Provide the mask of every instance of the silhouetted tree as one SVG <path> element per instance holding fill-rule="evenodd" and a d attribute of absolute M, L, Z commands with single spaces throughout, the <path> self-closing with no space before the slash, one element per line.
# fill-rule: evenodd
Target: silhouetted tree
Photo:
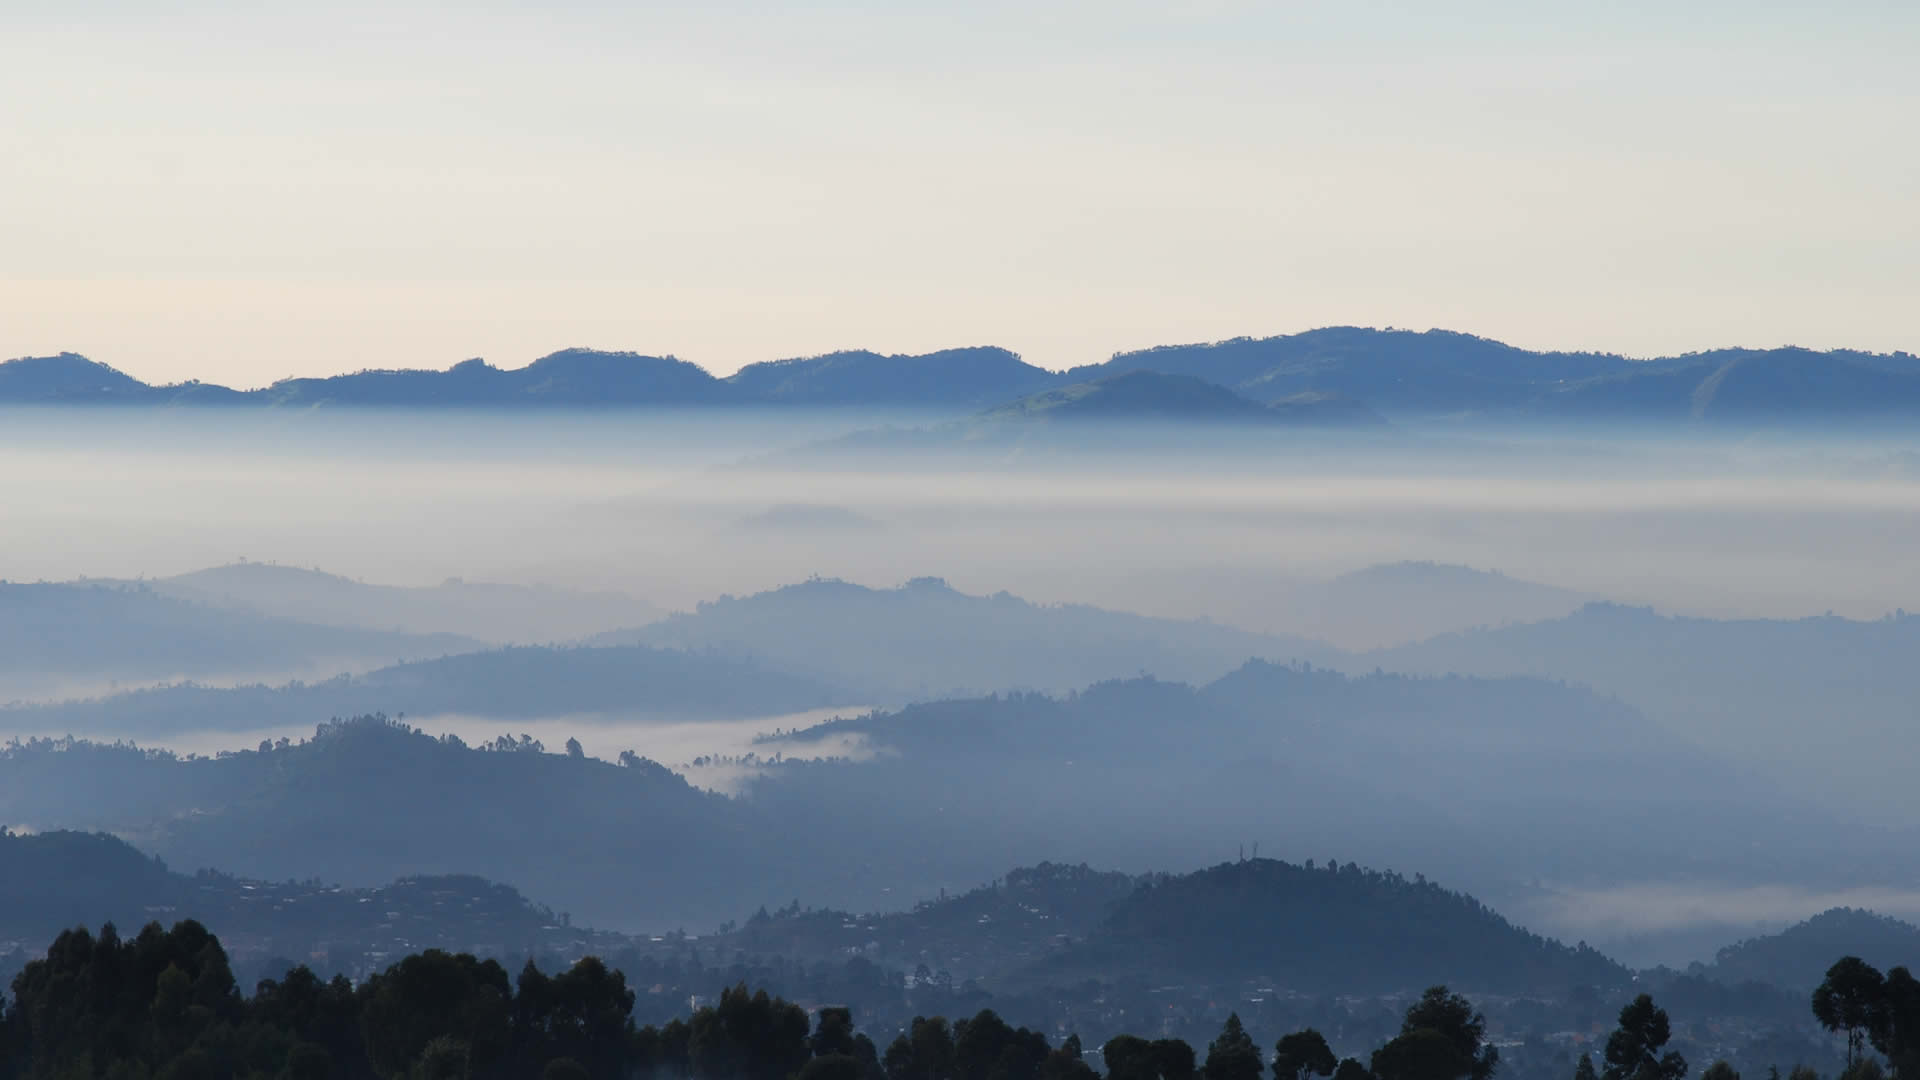
<path fill-rule="evenodd" d="M 1702 1072 L 1700 1080 L 1741 1080 L 1739 1072 L 1728 1062 L 1724 1060 L 1717 1060 Z"/>
<path fill-rule="evenodd" d="M 1276 1045 L 1272 1068 L 1276 1080 L 1305 1080 L 1309 1076 L 1331 1077 L 1338 1066 L 1338 1061 L 1324 1037 L 1316 1030 L 1309 1028 L 1284 1036 Z"/>
<path fill-rule="evenodd" d="M 1909 1079 L 1920 1075 L 1920 982 L 1903 966 L 1897 966 L 1887 971 L 1882 984 L 1882 1005 L 1870 1036 L 1873 1047 L 1884 1055 L 1896 1076 Z"/>
<path fill-rule="evenodd" d="M 1610 1035 L 1605 1048 L 1604 1080 L 1681 1080 L 1689 1069 L 1682 1055 L 1672 1051 L 1660 1053 L 1671 1037 L 1670 1023 L 1666 1011 L 1655 1006 L 1649 994 L 1641 994 L 1622 1009 L 1616 1030 Z"/>
<path fill-rule="evenodd" d="M 1221 1034 L 1210 1043 L 1202 1072 L 1207 1080 L 1260 1080 L 1265 1070 L 1263 1058 L 1257 1046 L 1244 1029 L 1237 1013 L 1231 1013 L 1225 1022 Z"/>
<path fill-rule="evenodd" d="M 1489 1080 L 1498 1067 L 1498 1049 L 1484 1041 L 1485 1019 L 1463 996 L 1451 993 L 1442 985 L 1428 989 L 1406 1012 L 1399 1036 L 1374 1052 L 1370 1072 L 1380 1080 Z"/>
<path fill-rule="evenodd" d="M 1869 1033 L 1882 1025 L 1882 1014 L 1886 1006 L 1885 980 L 1880 972 L 1856 956 L 1846 956 L 1831 966 L 1822 982 L 1811 994 L 1811 1007 L 1815 1018 L 1829 1031 L 1844 1032 L 1847 1046 L 1846 1062 L 1849 1069 L 1858 1062 Z"/>

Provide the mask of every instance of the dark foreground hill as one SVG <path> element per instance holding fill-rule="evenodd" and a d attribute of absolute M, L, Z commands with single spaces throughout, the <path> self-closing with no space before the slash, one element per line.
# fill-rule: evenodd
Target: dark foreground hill
<path fill-rule="evenodd" d="M 1563 993 L 1574 987 L 1624 985 L 1630 972 L 1588 947 L 1572 948 L 1524 931 L 1468 895 L 1449 891 L 1427 880 L 1365 870 L 1353 864 L 1295 865 L 1268 858 L 1225 863 L 1190 875 L 1153 877 L 1117 903 L 1085 940 L 1061 950 L 1029 975 L 1063 983 L 1084 977 L 1131 977 L 1230 985 L 1256 980 L 1276 988 L 1316 994 L 1413 992 L 1440 983 L 1498 994 Z"/>
<path fill-rule="evenodd" d="M 133 930 L 147 923 L 195 919 L 220 934 L 240 971 L 267 975 L 271 958 L 300 958 L 326 975 L 338 972 L 361 977 L 380 966 L 380 958 L 428 948 L 479 952 L 503 960 L 534 954 L 578 955 L 582 948 L 617 945 L 619 938 L 572 928 L 570 918 L 528 901 L 516 889 L 468 875 L 410 876 L 372 888 L 342 888 L 315 879 L 272 881 L 238 877 L 208 869 L 182 875 L 109 835 L 64 831 L 24 835 L 0 832 L 0 942 L 39 943 L 72 926 L 112 924 Z"/>
<path fill-rule="evenodd" d="M 0 820 L 89 829 L 111 829 L 178 866 L 215 866 L 251 877 L 275 880 L 318 878 L 366 888 L 411 874 L 471 873 L 502 881 L 539 883 L 543 893 L 597 926 L 707 925 L 752 897 L 788 891 L 787 859 L 753 827 L 756 819 L 737 803 L 696 789 L 658 764 L 632 756 L 622 765 L 541 752 L 511 739 L 485 750 L 427 736 L 377 717 L 320 726 L 314 738 L 296 744 L 193 759 L 129 748 L 62 741 L 19 744 L 0 750 Z"/>

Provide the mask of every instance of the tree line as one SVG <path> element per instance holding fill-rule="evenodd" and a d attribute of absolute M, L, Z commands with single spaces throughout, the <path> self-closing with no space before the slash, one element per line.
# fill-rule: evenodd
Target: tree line
<path fill-rule="evenodd" d="M 357 985 L 342 976 L 325 982 L 302 965 L 242 995 L 219 940 L 195 921 L 165 929 L 153 922 L 128 939 L 113 928 L 66 930 L 13 980 L 10 999 L 0 999 L 0 1080 L 526 1080 L 1099 1080 L 1077 1034 L 1052 1044 L 1044 1033 L 1012 1026 L 989 1009 L 963 1019 L 917 1016 L 883 1050 L 856 1026 L 850 1008 L 826 1006 L 813 1010 L 740 984 L 684 1018 L 640 1028 L 632 1018 L 636 995 L 622 973 L 589 956 L 559 974 L 543 974 L 530 960 L 515 978 L 498 962 L 434 949 L 408 956 Z M 1116 1035 L 1097 1051 L 1108 1080 L 1268 1080 L 1415 1080 L 1492 1080 L 1501 1063 L 1481 1011 L 1444 986 L 1428 989 L 1406 1010 L 1398 1033 L 1366 1058 L 1337 1058 L 1325 1037 L 1311 1029 L 1289 1033 L 1267 1051 L 1231 1015 L 1202 1055 L 1182 1039 Z M 1903 1075 L 1920 1043 L 1920 984 L 1900 968 L 1885 977 L 1851 956 L 1837 964 L 1812 999 L 1816 1019 L 1847 1039 L 1852 1080 L 1868 1080 L 1863 1048 L 1869 1041 Z M 1671 1049 L 1669 1016 L 1644 993 L 1626 1006 L 1605 1046 L 1603 1073 L 1583 1056 L 1574 1080 L 1684 1080 L 1689 1065 Z M 1717 1062 L 1702 1080 L 1739 1080 L 1729 1066 Z"/>

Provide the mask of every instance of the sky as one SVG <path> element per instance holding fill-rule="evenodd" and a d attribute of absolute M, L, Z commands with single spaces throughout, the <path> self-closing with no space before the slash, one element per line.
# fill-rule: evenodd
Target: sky
<path fill-rule="evenodd" d="M 541 3 L 135 4 L 7 0 L 0 26 L 0 357 L 76 350 L 152 382 L 198 378 L 240 386 L 371 367 L 442 367 L 475 355 L 510 368 L 570 345 L 677 355 L 722 373 L 755 361 L 859 347 L 894 353 L 996 343 L 1056 369 L 1155 344 L 1278 334 L 1333 324 L 1453 328 L 1526 345 L 1655 355 L 1728 345 L 1920 349 L 1920 37 L 1920 4 L 1853 0 L 1828 3 L 1214 2 L 685 4 Z"/>

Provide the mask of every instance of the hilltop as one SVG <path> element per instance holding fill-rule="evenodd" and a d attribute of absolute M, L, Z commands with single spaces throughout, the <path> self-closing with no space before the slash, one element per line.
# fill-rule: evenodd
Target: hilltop
<path fill-rule="evenodd" d="M 931 408 L 982 407 L 1058 383 L 1059 375 L 1023 362 L 1016 353 L 1000 348 L 979 347 L 946 350 L 920 355 L 884 355 L 862 350 L 751 364 L 724 381 L 746 400 L 794 405 L 927 407 Z"/>
<path fill-rule="evenodd" d="M 1867 910 L 1839 907 L 1828 910 L 1776 934 L 1752 938 L 1721 949 L 1706 973 L 1728 984 L 1756 980 L 1805 991 L 1819 984 L 1829 967 L 1841 956 L 1857 956 L 1883 971 L 1895 966 L 1920 967 L 1920 926 Z"/>
<path fill-rule="evenodd" d="M 455 634 L 420 634 L 322 625 L 203 605 L 137 583 L 0 584 L 0 701 L 65 697 L 101 692 L 116 682 L 160 682 L 180 679 L 238 681 L 321 676 L 468 651 L 480 646 L 474 639 Z"/>
<path fill-rule="evenodd" d="M 595 636 L 593 644 L 636 644 L 749 657 L 774 670 L 807 675 L 874 699 L 926 698 L 1009 689 L 1067 689 L 1146 670 L 1171 679 L 1211 679 L 1253 656 L 1321 660 L 1332 656 L 1327 646 L 1304 639 L 1258 634 L 1211 622 L 1156 618 L 1080 605 L 1038 605 L 1004 592 L 989 596 L 963 594 L 939 578 L 926 577 L 884 590 L 838 580 L 814 580 L 742 597 L 725 596 L 647 626 Z"/>
<path fill-rule="evenodd" d="M 784 887 L 792 862 L 736 802 L 701 790 L 653 761 L 629 754 L 616 764 L 558 753 L 510 735 L 476 748 L 452 737 L 435 738 L 380 716 L 321 724 L 312 738 L 204 758 L 69 740 L 38 740 L 0 747 L 0 820 L 113 832 L 178 866 L 218 866 L 249 877 L 274 880 L 314 877 L 365 888 L 408 875 L 477 874 L 493 880 L 536 883 L 543 893 L 597 926 L 656 926 L 710 923 L 750 897 Z"/>
<path fill-rule="evenodd" d="M 1631 973 L 1589 947 L 1572 948 L 1524 931 L 1467 894 L 1452 892 L 1417 876 L 1413 879 L 1331 862 L 1324 867 L 1250 858 L 1185 875 L 1152 877 L 1116 905 L 1086 939 L 1050 958 L 1030 975 L 1064 982 L 1098 972 L 1110 979 L 1120 972 L 1163 981 L 1193 980 L 1232 985 L 1255 979 L 1276 988 L 1312 994 L 1413 992 L 1440 983 L 1500 994 L 1563 993 L 1575 986 L 1623 986 Z"/>

